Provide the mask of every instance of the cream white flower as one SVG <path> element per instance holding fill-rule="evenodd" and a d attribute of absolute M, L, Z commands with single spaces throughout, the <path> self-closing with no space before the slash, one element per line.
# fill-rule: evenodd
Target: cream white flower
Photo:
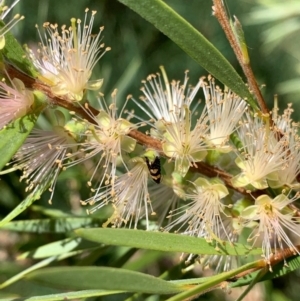
<path fill-rule="evenodd" d="M 92 34 L 92 28 L 96 11 L 92 11 L 91 17 L 88 24 L 87 15 L 88 9 L 86 9 L 83 25 L 80 19 L 76 20 L 75 17 L 71 19 L 72 26 L 68 28 L 65 25 L 61 27 L 61 33 L 59 33 L 57 24 L 51 24 L 47 22 L 42 26 L 47 30 L 43 38 L 39 32 L 41 42 L 37 58 L 31 51 L 30 55 L 35 65 L 42 75 L 39 79 L 51 86 L 53 94 L 60 96 L 65 96 L 68 100 L 75 101 L 80 101 L 83 97 L 84 90 L 97 90 L 102 86 L 103 79 L 94 80 L 90 80 L 93 68 L 106 51 L 110 50 L 110 47 L 104 48 L 104 44 L 101 44 L 101 34 L 104 28 L 102 26 L 97 34 Z"/>
<path fill-rule="evenodd" d="M 167 122 L 177 122 L 176 113 L 177 111 L 184 106 L 190 108 L 191 104 L 200 88 L 203 83 L 203 78 L 200 79 L 195 87 L 188 86 L 188 72 L 185 73 L 183 84 L 174 80 L 169 83 L 167 76 L 163 68 L 162 69 L 164 83 L 162 82 L 160 73 L 148 76 L 147 81 L 143 81 L 144 86 L 141 90 L 144 95 L 141 99 L 143 101 L 143 105 L 136 101 L 135 102 L 152 120 L 157 121 L 163 120 Z"/>
<path fill-rule="evenodd" d="M 163 82 L 160 74 L 154 75 L 150 75 L 147 80 L 143 82 L 145 86 L 141 89 L 144 94 L 141 98 L 143 102 L 142 104 L 134 100 L 137 105 L 151 118 L 149 123 L 152 127 L 150 135 L 163 141 L 162 146 L 164 152 L 171 160 L 175 160 L 175 171 L 185 176 L 191 166 L 195 166 L 197 161 L 202 161 L 207 154 L 206 150 L 207 148 L 204 142 L 204 137 L 207 130 L 205 109 L 202 113 L 196 124 L 192 126 L 191 115 L 196 111 L 198 104 L 191 108 L 192 103 L 196 96 L 200 88 L 204 83 L 202 77 L 195 87 L 188 86 L 188 78 L 186 73 L 183 84 L 178 81 L 173 81 L 169 83 L 165 70 L 161 67 L 162 70 Z"/>
<path fill-rule="evenodd" d="M 212 268 L 216 273 L 226 272 L 238 266 L 237 265 L 238 256 L 226 255 L 205 255 L 203 256 L 199 256 L 199 260 L 203 268 L 204 269 L 208 268 Z M 220 240 L 226 241 L 229 237 L 230 242 L 235 243 L 237 242 L 240 234 L 244 226 L 241 223 L 240 218 L 235 217 L 231 216 L 225 216 L 222 220 L 223 225 L 220 229 Z M 189 255 L 188 260 L 192 257 Z"/>
<path fill-rule="evenodd" d="M 97 116 L 92 113 L 88 107 L 84 108 L 94 122 L 83 121 L 87 124 L 87 129 L 84 135 L 84 141 L 80 145 L 80 152 L 85 155 L 78 161 L 83 161 L 89 158 L 96 158 L 97 162 L 92 175 L 88 184 L 91 186 L 93 181 L 96 176 L 99 176 L 99 170 L 101 170 L 101 174 L 96 194 L 97 194 L 102 184 L 114 183 L 116 176 L 117 167 L 120 165 L 128 171 L 127 166 L 123 158 L 127 153 L 131 153 L 135 148 L 136 144 L 136 140 L 126 135 L 132 130 L 139 127 L 139 124 L 133 124 L 128 120 L 121 117 L 123 110 L 126 105 L 127 101 L 125 103 L 123 108 L 118 112 L 116 95 L 117 91 L 115 90 L 112 95 L 112 102 L 108 107 L 103 97 L 99 99 L 99 101 L 102 108 Z"/>
<path fill-rule="evenodd" d="M 33 92 L 25 89 L 23 82 L 15 78 L 11 83 L 11 87 L 4 82 L 0 82 L 0 128 L 2 128 L 12 121 L 16 119 L 25 115 L 29 112 L 34 102 L 34 96 Z"/>
<path fill-rule="evenodd" d="M 209 84 L 206 83 L 202 86 L 205 97 L 207 114 L 209 122 L 209 131 L 206 142 L 210 145 L 215 149 L 222 152 L 227 152 L 231 150 L 231 148 L 228 143 L 229 141 L 229 137 L 233 132 L 238 122 L 241 118 L 245 111 L 246 107 L 246 102 L 238 96 L 229 90 L 222 91 L 218 86 L 216 86 L 213 78 L 209 76 L 208 78 Z"/>
<path fill-rule="evenodd" d="M 232 182 L 235 187 L 245 187 L 249 184 L 258 189 L 264 189 L 268 187 L 268 180 L 276 181 L 278 178 L 277 172 L 280 172 L 286 168 L 286 159 L 290 156 L 290 152 L 286 144 L 286 138 L 278 136 L 278 132 L 260 117 L 256 115 L 253 118 L 248 111 L 245 118 L 242 122 L 241 120 L 237 133 L 242 145 L 242 146 L 237 152 L 238 158 L 236 159 L 236 163 L 241 170 L 241 173 L 232 178 Z"/>
<path fill-rule="evenodd" d="M 165 224 L 165 219 L 168 215 L 170 211 L 173 212 L 179 205 L 181 200 L 178 196 L 174 191 L 173 188 L 168 186 L 162 183 L 159 185 L 151 185 L 149 188 L 149 192 L 152 203 L 153 210 L 155 211 L 158 218 L 158 227 L 163 226 L 164 222 Z M 169 222 L 172 217 L 172 215 L 169 219 Z"/>
<path fill-rule="evenodd" d="M 30 134 L 23 145 L 16 154 L 10 164 L 12 168 L 2 171 L 1 170 L 1 175 L 15 170 L 20 169 L 24 172 L 20 179 L 21 180 L 26 179 L 27 186 L 26 191 L 43 192 L 48 186 L 51 193 L 49 201 L 51 203 L 53 196 L 57 178 L 61 171 L 65 169 L 62 162 L 68 157 L 66 155 L 69 148 L 77 144 L 76 143 L 65 128 L 56 125 L 53 130 L 49 131 L 34 129 Z"/>
<path fill-rule="evenodd" d="M 295 201 L 300 196 L 297 193 L 294 198 L 289 198 L 285 195 L 281 194 L 273 199 L 267 195 L 262 195 L 257 198 L 254 205 L 248 207 L 242 211 L 241 216 L 244 219 L 246 227 L 248 225 L 253 226 L 253 222 L 257 222 L 256 227 L 248 238 L 248 241 L 253 242 L 254 245 L 258 239 L 262 239 L 262 244 L 263 256 L 269 264 L 271 256 L 276 256 L 283 249 L 287 247 L 295 254 L 299 254 L 299 252 L 291 241 L 287 232 L 285 231 L 289 231 L 298 236 L 300 236 L 300 227 L 298 223 L 298 218 L 293 217 L 293 212 L 287 210 L 287 206 Z"/>
<path fill-rule="evenodd" d="M 205 118 L 202 118 L 198 119 L 197 123 L 193 129 L 191 129 L 191 119 L 190 117 L 191 113 L 188 108 L 182 107 L 179 114 L 176 114 L 177 121 L 173 122 L 168 122 L 162 121 L 165 131 L 163 136 L 162 147 L 165 154 L 168 157 L 175 160 L 175 172 L 178 172 L 181 176 L 185 176 L 191 166 L 196 166 L 196 162 L 202 161 L 205 157 L 207 153 L 207 147 L 204 141 L 204 136 L 207 129 Z"/>
<path fill-rule="evenodd" d="M 145 97 L 142 97 L 143 105 L 135 101 L 139 106 L 151 119 L 154 124 L 150 134 L 155 137 L 162 140 L 162 147 L 166 156 L 175 160 L 175 171 L 185 176 L 191 166 L 195 166 L 196 162 L 203 160 L 207 153 L 206 150 L 207 148 L 204 142 L 204 135 L 207 130 L 205 112 L 203 112 L 196 125 L 192 128 L 191 116 L 197 108 L 197 103 L 192 110 L 191 105 L 197 94 L 200 88 L 204 83 L 202 77 L 195 87 L 188 86 L 188 78 L 186 73 L 183 84 L 177 81 L 168 82 L 167 75 L 162 67 L 163 83 L 159 74 L 149 76 L 142 89 Z"/>
<path fill-rule="evenodd" d="M 285 146 L 288 151 L 287 155 L 284 159 L 285 168 L 277 172 L 277 177 L 274 181 L 270 180 L 268 182 L 271 187 L 276 188 L 286 185 L 287 186 L 294 189 L 300 189 L 300 184 L 297 180 L 297 177 L 300 173 L 300 141 L 298 132 L 299 130 L 299 123 L 296 123 L 292 120 L 291 115 L 293 112 L 292 106 L 290 103 L 287 108 L 282 115 L 277 114 L 277 112 L 273 112 L 272 118 L 274 122 L 274 127 L 278 137 L 279 138 L 286 141 L 286 146 Z"/>
<path fill-rule="evenodd" d="M 93 208 L 87 212 L 92 213 L 108 204 L 112 204 L 113 208 L 113 214 L 103 226 L 111 224 L 115 227 L 119 227 L 123 225 L 130 227 L 137 228 L 139 220 L 145 216 L 146 222 L 146 228 L 149 229 L 149 216 L 154 213 L 152 209 L 148 191 L 148 181 L 149 173 L 148 168 L 145 162 L 142 158 L 136 158 L 132 160 L 134 166 L 130 169 L 128 173 L 122 175 L 115 180 L 114 187 L 110 184 L 101 188 L 93 197 L 85 201 L 82 201 L 82 204 L 94 204 L 100 202 Z"/>
<path fill-rule="evenodd" d="M 194 187 L 192 193 L 186 195 L 187 198 L 192 200 L 185 205 L 171 212 L 169 216 L 178 217 L 168 225 L 165 229 L 169 231 L 175 228 L 177 232 L 191 236 L 202 237 L 210 241 L 214 240 L 219 241 L 224 238 L 224 232 L 227 240 L 231 240 L 222 221 L 225 215 L 226 205 L 222 201 L 229 193 L 225 186 L 217 181 L 216 183 L 207 180 L 203 178 L 199 178 L 192 183 Z"/>

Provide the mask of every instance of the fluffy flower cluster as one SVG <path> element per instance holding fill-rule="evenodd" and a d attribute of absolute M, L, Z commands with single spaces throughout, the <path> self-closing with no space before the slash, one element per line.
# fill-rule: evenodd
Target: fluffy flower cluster
<path fill-rule="evenodd" d="M 300 253 L 289 237 L 289 231 L 299 236 L 300 229 L 293 205 L 298 197 L 294 190 L 299 188 L 298 177 L 300 169 L 300 144 L 298 134 L 298 125 L 291 120 L 292 108 L 290 104 L 281 116 L 275 108 L 268 116 L 252 112 L 243 99 L 229 90 L 218 87 L 212 77 L 201 77 L 195 86 L 188 85 L 189 77 L 186 71 L 183 81 L 169 81 L 163 67 L 160 74 L 151 75 L 143 82 L 142 95 L 139 100 L 129 96 L 119 110 L 116 89 L 112 94 L 110 105 L 101 93 L 99 100 L 99 111 L 89 106 L 85 94 L 86 89 L 95 90 L 101 87 L 102 79 L 90 80 L 93 68 L 107 49 L 101 42 L 102 27 L 96 35 L 91 34 L 96 11 L 91 13 L 90 22 L 87 9 L 84 21 L 72 19 L 70 27 L 62 26 L 60 32 L 56 24 L 44 23 L 46 31 L 44 38 L 40 32 L 41 43 L 36 55 L 30 52 L 29 57 L 39 72 L 39 80 L 48 85 L 55 98 L 59 97 L 67 103 L 72 103 L 81 115 L 70 111 L 72 118 L 66 122 L 63 117 L 51 131 L 33 130 L 11 162 L 12 167 L 2 172 L 2 174 L 20 168 L 23 172 L 21 179 L 26 179 L 28 191 L 43 191 L 50 186 L 52 200 L 57 177 L 62 171 L 80 163 L 90 175 L 88 182 L 92 195 L 81 203 L 90 207 L 87 213 L 93 213 L 97 210 L 109 206 L 111 214 L 103 225 L 122 226 L 151 228 L 158 227 L 164 231 L 171 231 L 197 237 L 223 244 L 224 240 L 233 243 L 237 242 L 245 227 L 253 229 L 247 240 L 253 244 L 261 241 L 264 259 L 269 263 L 272 256 L 277 256 L 281 249 L 288 247 L 295 254 Z M 27 90 L 22 82 L 15 80 L 0 83 L 0 127 L 5 128 L 19 118 L 34 111 L 37 95 Z M 206 257 L 203 261 L 205 265 L 215 262 L 219 268 L 230 269 L 228 258 Z M 280 189 L 280 194 L 273 198 L 269 196 L 267 189 Z M 147 145 L 147 150 L 136 142 Z M 146 127 L 145 134 L 141 132 L 142 127 Z M 134 105 L 136 112 L 129 109 Z"/>
<path fill-rule="evenodd" d="M 92 11 L 89 24 L 87 20 L 88 9 L 86 9 L 86 13 L 83 24 L 80 19 L 72 18 L 70 28 L 63 24 L 60 34 L 57 24 L 51 24 L 47 21 L 43 26 L 46 31 L 43 37 L 39 30 L 39 35 L 41 40 L 40 47 L 37 52 L 37 56 L 30 52 L 30 56 L 35 66 L 41 74 L 40 79 L 47 84 L 51 86 L 53 93 L 58 96 L 64 96 L 69 101 L 79 101 L 83 98 L 84 90 L 98 90 L 102 85 L 104 79 L 89 80 L 92 74 L 93 69 L 105 52 L 111 50 L 101 42 L 101 34 L 104 28 L 100 27 L 98 34 L 92 34 L 92 28 L 96 11 Z"/>

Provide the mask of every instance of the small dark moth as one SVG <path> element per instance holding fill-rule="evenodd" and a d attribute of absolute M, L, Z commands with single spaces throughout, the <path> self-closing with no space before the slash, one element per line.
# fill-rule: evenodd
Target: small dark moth
<path fill-rule="evenodd" d="M 145 157 L 147 166 L 149 170 L 151 178 L 158 184 L 160 183 L 161 179 L 161 172 L 160 159 L 157 155 L 154 160 L 155 161 L 150 162 L 148 158 L 149 157 Z"/>

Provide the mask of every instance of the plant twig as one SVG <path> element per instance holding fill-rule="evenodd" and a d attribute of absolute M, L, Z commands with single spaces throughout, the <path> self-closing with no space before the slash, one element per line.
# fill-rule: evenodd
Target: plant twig
<path fill-rule="evenodd" d="M 263 114 L 267 114 L 270 112 L 265 102 L 258 85 L 249 62 L 246 63 L 239 44 L 236 39 L 235 35 L 230 25 L 228 16 L 224 7 L 222 0 L 213 0 L 214 5 L 213 8 L 213 13 L 219 22 L 232 48 L 247 79 L 248 84 L 250 88 L 250 92 L 252 92 L 255 96 Z"/>
<path fill-rule="evenodd" d="M 32 89 L 36 89 L 43 92 L 48 97 L 50 102 L 54 105 L 62 107 L 70 111 L 74 111 L 85 119 L 92 123 L 96 122 L 92 118 L 82 107 L 70 102 L 62 97 L 58 97 L 53 94 L 49 86 L 25 74 L 11 65 L 7 63 L 6 69 L 9 75 L 12 79 L 16 77 L 22 81 L 26 87 Z M 208 177 L 218 177 L 222 179 L 227 186 L 244 195 L 248 195 L 249 193 L 246 189 L 234 187 L 231 182 L 232 176 L 228 173 L 216 167 L 207 164 L 203 162 L 198 162 L 196 167 L 192 167 L 191 170 L 198 173 L 206 175 Z M 145 134 L 137 130 L 133 129 L 128 134 L 128 136 L 132 137 L 140 144 L 145 146 L 145 147 L 154 149 L 159 152 L 162 156 L 166 155 L 163 153 L 161 141 Z M 94 115 L 98 115 L 99 111 L 89 105 L 89 109 Z M 263 193 L 260 191 L 256 192 L 251 192 L 252 195 L 259 194 Z"/>

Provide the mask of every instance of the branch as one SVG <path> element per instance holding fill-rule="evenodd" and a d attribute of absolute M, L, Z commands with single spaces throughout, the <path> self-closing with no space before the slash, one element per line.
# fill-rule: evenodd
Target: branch
<path fill-rule="evenodd" d="M 26 87 L 32 89 L 36 89 L 43 92 L 49 99 L 52 104 L 62 107 L 70 111 L 74 111 L 85 119 L 92 123 L 95 122 L 87 112 L 80 106 L 78 106 L 64 98 L 55 96 L 51 91 L 51 87 L 25 74 L 8 63 L 6 66 L 6 70 L 12 79 L 16 77 L 22 81 Z M 207 164 L 202 162 L 198 162 L 196 167 L 192 167 L 191 170 L 198 173 L 206 175 L 208 177 L 218 177 L 222 179 L 227 186 L 244 195 L 249 195 L 249 191 L 243 188 L 238 188 L 233 186 L 231 182 L 232 175 L 216 167 Z M 128 135 L 136 140 L 140 144 L 145 146 L 145 147 L 154 149 L 159 152 L 163 156 L 167 157 L 163 152 L 162 148 L 162 144 L 160 140 L 156 139 L 145 134 L 139 131 L 134 129 L 129 132 Z M 89 109 L 95 116 L 100 112 L 89 105 Z M 251 192 L 251 195 L 262 194 L 261 190 L 255 192 Z"/>
<path fill-rule="evenodd" d="M 213 0 L 214 5 L 213 10 L 214 14 L 221 26 L 232 48 L 247 79 L 248 84 L 250 88 L 250 92 L 254 94 L 261 109 L 263 114 L 269 114 L 269 110 L 265 102 L 258 85 L 249 62 L 245 62 L 244 57 L 239 44 L 236 39 L 235 35 L 230 25 L 228 16 L 221 0 Z"/>

